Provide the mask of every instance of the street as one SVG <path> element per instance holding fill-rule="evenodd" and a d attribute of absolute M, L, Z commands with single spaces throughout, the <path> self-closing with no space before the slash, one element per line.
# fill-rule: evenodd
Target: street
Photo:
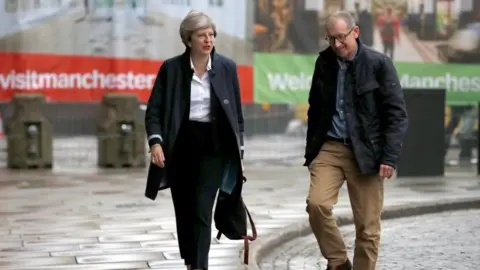
<path fill-rule="evenodd" d="M 59 270 L 78 269 L 84 270 L 115 269 L 183 269 L 177 249 L 174 215 L 169 191 L 161 191 L 155 203 L 143 197 L 146 173 L 144 169 L 105 170 L 90 168 L 64 169 L 58 166 L 54 171 L 20 171 L 0 169 L 0 206 L 0 270 L 12 270 L 55 269 Z M 305 199 L 308 188 L 308 171 L 303 167 L 259 166 L 247 167 L 246 175 L 248 179 L 243 193 L 244 199 L 255 220 L 260 237 L 279 232 L 282 228 L 306 218 Z M 453 177 L 416 179 L 406 178 L 386 182 L 385 206 L 408 205 L 413 207 L 416 203 L 437 202 L 445 200 L 463 198 L 477 198 L 480 185 L 477 179 L 466 175 L 457 175 Z M 210 262 L 212 270 L 244 269 L 238 257 L 243 241 L 231 241 L 223 238 L 219 241 L 213 240 Z M 338 214 L 351 213 L 345 186 L 341 191 L 339 203 L 334 211 Z M 216 229 L 212 226 L 212 233 L 216 235 Z M 75 153 L 75 148 L 66 152 Z"/>
<path fill-rule="evenodd" d="M 143 197 L 146 178 L 146 169 L 129 169 L 107 170 L 97 168 L 96 137 L 54 138 L 54 167 L 52 171 L 34 170 L 23 171 L 0 169 L 0 206 L 0 270 L 13 270 L 54 269 L 58 270 L 155 269 L 183 269 L 177 249 L 174 215 L 169 191 L 161 191 L 155 203 Z M 305 199 L 308 189 L 309 177 L 307 169 L 301 166 L 303 153 L 303 139 L 282 136 L 247 138 L 245 162 L 247 181 L 243 195 L 246 203 L 255 220 L 260 237 L 277 233 L 287 226 L 306 218 Z M 478 198 L 480 183 L 471 173 L 458 171 L 449 173 L 445 178 L 404 178 L 388 181 L 385 190 L 385 207 L 407 205 L 413 207 L 418 203 L 434 202 L 462 198 Z M 245 269 L 239 258 L 239 252 L 243 245 L 242 241 L 231 241 L 223 238 L 219 241 L 213 239 L 210 257 L 211 270 L 236 270 Z M 351 212 L 345 186 L 340 191 L 340 200 L 334 211 L 338 214 L 347 214 Z M 6 161 L 5 140 L 0 140 L 0 166 L 4 167 Z M 212 236 L 218 232 L 212 226 Z"/>
<path fill-rule="evenodd" d="M 428 269 L 467 269 L 476 270 L 480 264 L 480 246 L 479 242 L 480 236 L 480 210 L 465 210 L 467 211 L 449 212 L 383 221 L 383 227 L 379 261 L 377 270 Z M 321 256 L 314 235 L 309 235 L 284 244 L 262 261 L 261 270 L 309 270 L 317 269 L 322 270 L 326 268 L 326 262 Z M 353 253 L 355 232 L 353 226 L 346 226 L 341 228 L 349 253 L 349 257 L 353 258 Z"/>

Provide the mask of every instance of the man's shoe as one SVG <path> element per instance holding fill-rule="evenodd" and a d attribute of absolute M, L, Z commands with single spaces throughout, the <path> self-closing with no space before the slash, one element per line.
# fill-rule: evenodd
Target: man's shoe
<path fill-rule="evenodd" d="M 343 264 L 339 266 L 335 267 L 327 266 L 327 269 L 325 270 L 352 270 L 353 268 L 353 267 L 350 261 L 347 258 L 347 261 Z"/>

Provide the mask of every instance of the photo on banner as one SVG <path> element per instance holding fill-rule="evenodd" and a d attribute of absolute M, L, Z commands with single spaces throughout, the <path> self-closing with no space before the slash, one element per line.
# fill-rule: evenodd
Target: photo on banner
<path fill-rule="evenodd" d="M 448 89 L 447 100 L 448 104 L 472 104 L 480 101 L 480 1 L 466 0 L 323 0 L 316 1 L 302 0 L 255 0 L 254 31 L 254 98 L 256 103 L 277 103 L 304 104 L 307 100 L 314 63 L 319 52 L 329 46 L 325 39 L 325 31 L 324 20 L 329 13 L 343 9 L 351 12 L 360 28 L 360 38 L 364 44 L 384 53 L 394 61 L 403 87 L 408 88 L 444 88 Z"/>
<path fill-rule="evenodd" d="M 247 4 L 245 0 L 232 1 L 216 0 L 37 0 L 0 0 L 0 57 L 2 61 L 0 68 L 0 102 L 8 102 L 14 93 L 25 91 L 38 91 L 44 93 L 49 101 L 99 101 L 104 93 L 115 91 L 135 93 L 144 103 L 149 95 L 159 68 L 163 60 L 182 53 L 186 49 L 179 38 L 179 26 L 181 21 L 191 9 L 206 12 L 216 24 L 218 33 L 216 44 L 217 51 L 224 55 L 233 59 L 237 63 L 243 97 L 247 101 L 252 99 L 252 45 L 247 28 L 246 16 Z"/>

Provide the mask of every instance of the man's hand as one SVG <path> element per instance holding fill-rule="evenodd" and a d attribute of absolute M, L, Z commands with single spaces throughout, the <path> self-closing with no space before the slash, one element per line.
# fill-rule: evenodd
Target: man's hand
<path fill-rule="evenodd" d="M 160 144 L 156 144 L 151 147 L 151 159 L 152 163 L 162 168 L 165 166 L 165 159 L 162 147 Z"/>
<path fill-rule="evenodd" d="M 394 171 L 393 167 L 389 166 L 390 165 L 381 164 L 380 166 L 379 175 L 382 179 L 386 179 L 384 178 L 390 179 L 393 175 L 393 171 Z"/>

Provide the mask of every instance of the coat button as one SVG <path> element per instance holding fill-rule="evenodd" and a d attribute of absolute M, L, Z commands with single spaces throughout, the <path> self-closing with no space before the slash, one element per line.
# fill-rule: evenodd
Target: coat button
<path fill-rule="evenodd" d="M 225 105 L 228 105 L 229 104 L 229 100 L 228 99 L 224 99 L 223 101 Z"/>

